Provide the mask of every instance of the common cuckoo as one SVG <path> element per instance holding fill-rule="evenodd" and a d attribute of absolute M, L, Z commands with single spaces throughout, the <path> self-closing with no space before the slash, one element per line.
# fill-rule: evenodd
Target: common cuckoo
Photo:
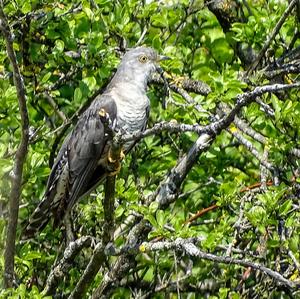
<path fill-rule="evenodd" d="M 126 52 L 114 76 L 103 93 L 95 98 L 89 107 L 80 117 L 75 127 L 65 139 L 57 156 L 49 177 L 44 196 L 31 216 L 23 234 L 23 238 L 30 238 L 45 227 L 53 214 L 55 227 L 59 225 L 66 214 L 80 198 L 87 194 L 103 181 L 106 176 L 110 174 L 109 163 L 110 148 L 109 135 L 105 133 L 105 125 L 99 114 L 106 113 L 114 125 L 116 130 L 121 130 L 129 134 L 144 130 L 148 119 L 150 103 L 146 94 L 147 84 L 150 75 L 159 68 L 159 61 L 168 57 L 159 55 L 152 48 L 138 47 Z M 134 145 L 134 141 L 123 144 L 123 151 L 125 155 Z"/>

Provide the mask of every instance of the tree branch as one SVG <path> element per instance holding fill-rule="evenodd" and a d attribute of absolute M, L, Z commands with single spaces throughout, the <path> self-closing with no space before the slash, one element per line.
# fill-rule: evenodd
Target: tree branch
<path fill-rule="evenodd" d="M 0 29 L 4 37 L 8 56 L 13 69 L 13 74 L 14 84 L 16 88 L 21 119 L 21 139 L 16 154 L 15 162 L 12 174 L 11 192 L 9 198 L 9 214 L 6 235 L 6 241 L 4 257 L 5 262 L 4 269 L 4 287 L 9 288 L 13 286 L 14 280 L 14 265 L 15 245 L 17 224 L 19 207 L 19 200 L 21 193 L 23 167 L 27 154 L 29 139 L 29 121 L 26 103 L 26 94 L 23 77 L 22 76 L 17 61 L 16 55 L 13 48 L 13 37 L 1 4 L 0 9 Z"/>
<path fill-rule="evenodd" d="M 175 250 L 179 252 L 184 253 L 191 257 L 194 257 L 219 263 L 230 264 L 234 264 L 239 265 L 245 267 L 249 267 L 255 270 L 259 270 L 266 274 L 272 278 L 278 283 L 285 285 L 291 289 L 295 289 L 299 287 L 296 283 L 285 278 L 281 274 L 266 267 L 260 264 L 245 260 L 237 259 L 232 258 L 228 256 L 219 256 L 202 251 L 194 245 L 200 240 L 194 239 L 196 240 L 178 238 L 174 241 L 167 241 L 152 243 L 144 243 L 140 246 L 141 252 L 149 252 L 167 250 Z"/>
<path fill-rule="evenodd" d="M 76 298 L 81 299 L 84 294 L 86 288 L 87 288 L 98 272 L 101 266 L 104 262 L 106 258 L 106 256 L 104 252 L 104 247 L 101 241 L 96 246 L 93 253 L 92 257 L 80 279 L 76 285 L 74 289 L 68 298 L 69 299 L 74 299 Z"/>
<path fill-rule="evenodd" d="M 205 133 L 214 135 L 219 133 L 221 130 L 226 129 L 235 118 L 242 108 L 257 99 L 255 98 L 265 93 L 291 89 L 295 88 L 300 88 L 300 82 L 292 84 L 277 84 L 261 86 L 257 87 L 252 91 L 241 94 L 237 96 L 237 100 L 235 106 L 224 116 L 220 119 L 206 126 L 201 126 L 198 124 L 194 124 L 192 125 L 173 122 L 161 122 L 156 124 L 151 128 L 148 129 L 143 132 L 139 132 L 131 134 L 125 134 L 124 136 L 120 136 L 120 142 L 123 143 L 129 141 L 136 141 L 145 137 L 156 134 L 165 130 L 171 132 L 195 132 L 199 134 L 203 134 Z M 261 141 L 264 140 L 262 135 L 255 134 L 255 139 L 256 138 Z M 251 136 L 255 133 L 251 131 Z M 238 123 L 241 125 L 241 122 Z"/>
<path fill-rule="evenodd" d="M 183 156 L 172 170 L 165 180 L 161 183 L 156 191 L 150 198 L 151 202 L 154 198 L 159 204 L 159 207 L 162 208 L 167 206 L 171 203 L 175 201 L 177 193 L 183 181 L 190 170 L 194 164 L 198 159 L 199 155 L 210 146 L 214 139 L 212 134 L 202 134 L 197 140 L 186 155 Z"/>
<path fill-rule="evenodd" d="M 63 122 L 64 123 L 68 122 L 68 120 L 66 116 L 59 108 L 57 104 L 54 100 L 49 94 L 48 92 L 45 92 L 41 95 L 43 95 L 45 99 L 46 99 L 53 109 L 54 111 L 57 115 Z"/>
<path fill-rule="evenodd" d="M 68 247 L 65 250 L 62 258 L 58 263 L 51 271 L 47 279 L 46 285 L 43 291 L 44 296 L 45 295 L 49 295 L 53 294 L 58 283 L 64 274 L 65 275 L 72 265 L 74 259 L 84 247 L 88 247 L 92 244 L 93 238 L 89 236 L 84 236 L 74 241 L 69 243 Z"/>
<path fill-rule="evenodd" d="M 300 88 L 300 83 L 288 85 L 283 84 L 269 85 L 256 88 L 252 91 L 239 95 L 235 106 L 221 119 L 207 126 L 203 127 L 203 131 L 208 133 L 203 133 L 197 140 L 186 155 L 181 158 L 176 165 L 170 172 L 166 179 L 162 182 L 154 193 L 150 195 L 146 203 L 149 205 L 152 201 L 157 201 L 159 205 L 159 208 L 164 209 L 177 199 L 176 195 L 183 181 L 191 168 L 198 158 L 201 153 L 208 148 L 216 136 L 224 129 L 228 127 L 242 108 L 256 99 L 256 97 L 268 92 L 273 92 L 277 90 L 296 88 Z M 108 272 L 99 286 L 94 293 L 92 298 L 100 298 L 103 294 L 107 294 L 110 290 L 115 282 L 121 279 L 123 273 L 127 273 L 131 267 L 130 262 L 131 261 L 130 257 L 131 253 L 123 253 L 117 260 L 113 267 L 113 269 Z M 146 228 L 147 222 L 142 220 L 135 225 L 131 231 L 131 235 L 137 240 L 139 239 L 144 240 L 146 236 L 146 231 L 141 228 Z M 132 136 L 127 136 L 121 141 L 123 142 L 131 138 Z M 136 138 L 142 136 L 134 136 Z"/>
<path fill-rule="evenodd" d="M 136 225 L 132 228 L 127 238 L 124 248 L 127 248 L 127 253 L 120 255 L 110 271 L 104 275 L 104 277 L 101 283 L 97 288 L 92 295 L 92 299 L 100 298 L 103 293 L 107 292 L 110 286 L 116 281 L 120 281 L 124 274 L 127 273 L 130 268 L 134 267 L 135 263 L 135 258 L 137 251 L 137 245 L 141 244 L 143 237 L 148 234 L 150 230 L 150 226 L 148 225 L 147 221 L 143 219 Z"/>

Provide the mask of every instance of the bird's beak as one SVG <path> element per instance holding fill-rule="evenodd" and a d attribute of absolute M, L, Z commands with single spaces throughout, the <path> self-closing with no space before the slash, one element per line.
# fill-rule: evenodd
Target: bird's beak
<path fill-rule="evenodd" d="M 159 62 L 161 61 L 170 60 L 171 58 L 167 56 L 162 55 L 158 55 L 157 59 L 156 70 L 159 71 L 157 72 L 161 74 L 163 73 L 163 69 L 160 67 Z"/>
<path fill-rule="evenodd" d="M 158 61 L 170 60 L 171 58 L 167 56 L 161 55 L 158 56 Z"/>

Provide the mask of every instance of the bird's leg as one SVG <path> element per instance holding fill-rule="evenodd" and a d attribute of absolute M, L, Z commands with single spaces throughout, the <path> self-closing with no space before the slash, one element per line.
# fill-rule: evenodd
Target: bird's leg
<path fill-rule="evenodd" d="M 121 151 L 119 151 L 117 156 L 113 153 L 111 148 L 110 147 L 108 154 L 108 161 L 111 163 L 115 163 L 117 161 L 122 161 L 124 159 L 125 155 L 122 148 L 119 150 Z"/>
<path fill-rule="evenodd" d="M 118 132 L 114 129 L 114 125 L 110 118 L 109 114 L 108 114 L 104 108 L 101 108 L 98 113 L 104 126 L 105 133 L 112 137 L 111 143 L 108 150 L 107 157 L 107 163 L 108 175 L 111 176 L 118 174 L 121 168 L 121 161 L 124 159 L 125 155 L 122 148 L 121 144 L 119 142 L 115 141 L 116 134 L 118 134 Z"/>

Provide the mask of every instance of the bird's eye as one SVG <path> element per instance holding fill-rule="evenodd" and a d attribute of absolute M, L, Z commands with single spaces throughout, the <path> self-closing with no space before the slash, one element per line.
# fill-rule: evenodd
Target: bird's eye
<path fill-rule="evenodd" d="M 148 56 L 144 55 L 140 55 L 139 58 L 138 58 L 141 63 L 146 63 L 148 60 Z"/>

